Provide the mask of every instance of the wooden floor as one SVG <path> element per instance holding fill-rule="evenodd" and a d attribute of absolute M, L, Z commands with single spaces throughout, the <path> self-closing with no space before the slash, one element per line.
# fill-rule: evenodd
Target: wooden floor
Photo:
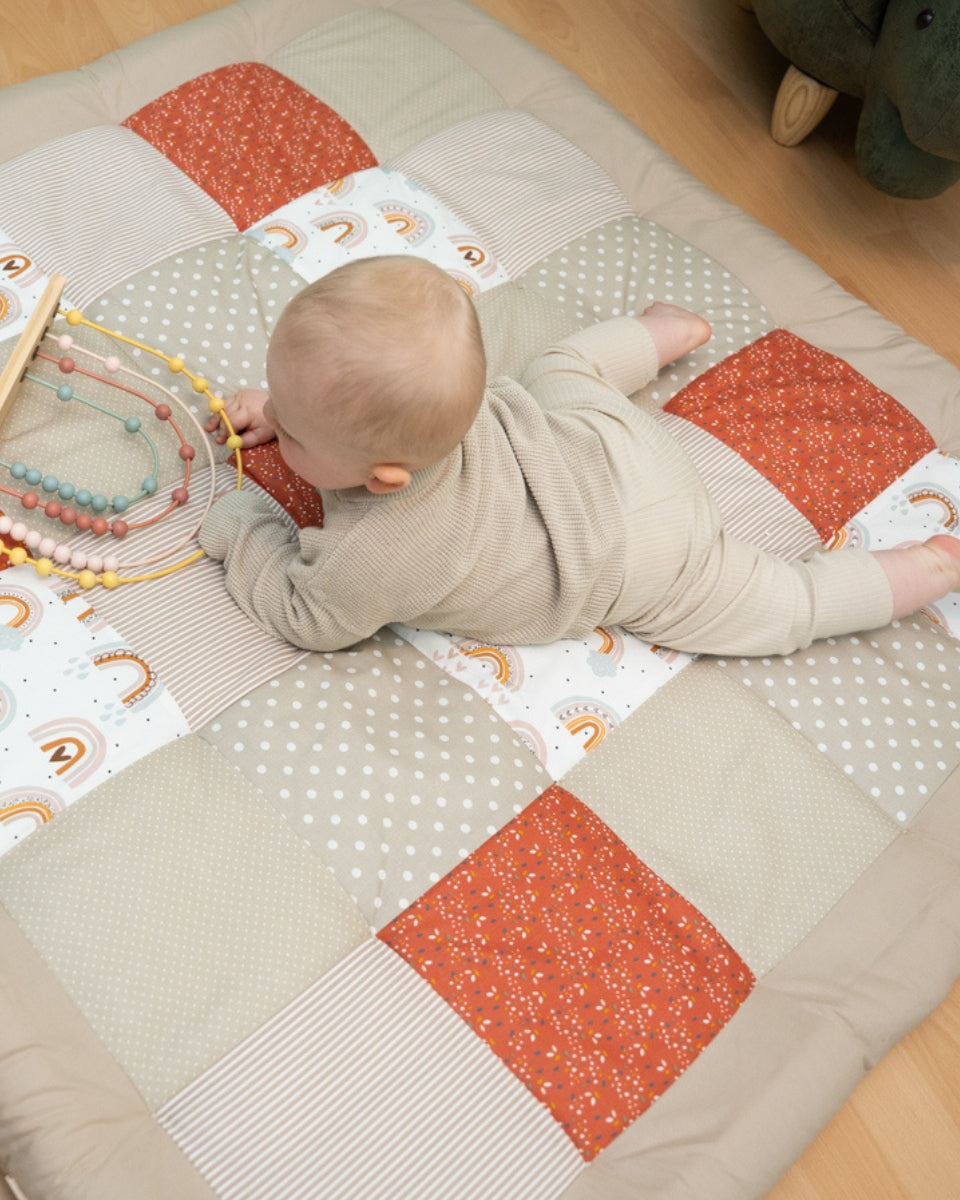
<path fill-rule="evenodd" d="M 784 63 L 763 38 L 753 16 L 732 0 L 478 0 L 480 7 L 569 67 L 712 188 L 758 218 L 817 262 L 847 289 L 960 367 L 960 186 L 931 201 L 900 201 L 876 192 L 858 178 L 851 156 L 857 103 L 841 98 L 822 124 L 801 146 L 788 150 L 774 144 L 768 134 L 769 114 Z M 769 1200 L 960 1200 L 960 986 L 941 1007 L 875 1069 L 816 1142 L 773 1191 Z M 49 71 L 71 68 L 163 27 L 224 5 L 225 0 L 2 0 L 0 7 L 0 87 Z"/>

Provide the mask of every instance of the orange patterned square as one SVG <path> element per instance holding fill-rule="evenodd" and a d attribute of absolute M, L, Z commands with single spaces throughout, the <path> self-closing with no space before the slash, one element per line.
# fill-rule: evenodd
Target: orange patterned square
<path fill-rule="evenodd" d="M 842 360 L 783 330 L 776 330 L 723 360 L 684 388 L 666 405 L 666 409 L 693 422 L 733 449 L 774 485 L 815 527 L 824 542 L 922 456 L 936 447 L 930 433 L 909 411 Z"/>
<path fill-rule="evenodd" d="M 556 784 L 378 934 L 455 1009 L 550 1110 L 588 1161 L 647 1109 L 722 1028 L 751 991 L 755 977 L 703 915 L 643 864 L 587 806 Z"/>
<path fill-rule="evenodd" d="M 279 503 L 292 518 L 299 528 L 323 525 L 323 508 L 322 499 L 314 487 L 291 470 L 280 456 L 278 444 L 275 440 L 241 451 L 244 474 L 248 476 Z"/>
<path fill-rule="evenodd" d="M 241 231 L 299 195 L 348 174 L 376 165 L 376 157 L 355 130 L 334 111 L 301 86 L 264 64 L 249 62 L 220 68 L 197 77 L 151 102 L 122 123 L 165 155 L 226 210 Z"/>

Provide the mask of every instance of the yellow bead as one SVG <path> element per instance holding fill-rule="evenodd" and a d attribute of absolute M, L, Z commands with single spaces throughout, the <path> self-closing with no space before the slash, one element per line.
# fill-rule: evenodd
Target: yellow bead
<path fill-rule="evenodd" d="M 179 373 L 183 371 L 184 367 L 184 363 L 182 359 L 178 357 L 172 357 L 167 360 L 169 370 L 174 373 Z"/>
<path fill-rule="evenodd" d="M 46 577 L 52 574 L 54 567 L 53 562 L 48 557 L 42 557 L 35 562 L 35 570 L 39 576 Z"/>
<path fill-rule="evenodd" d="M 68 311 L 65 318 L 68 324 L 72 326 L 79 325 L 83 319 L 82 312 L 77 309 L 73 309 Z"/>
<path fill-rule="evenodd" d="M 208 407 L 211 412 L 216 414 L 222 412 L 225 406 L 225 403 L 222 398 L 214 396 L 210 396 L 208 403 Z"/>
<path fill-rule="evenodd" d="M 119 579 L 116 573 L 112 571 L 106 571 L 102 574 L 100 582 L 104 588 L 111 589 L 117 586 L 119 582 Z"/>
<path fill-rule="evenodd" d="M 231 450 L 238 450 L 242 445 L 242 437 L 237 434 L 233 434 L 227 437 L 226 444 L 227 448 Z"/>
<path fill-rule="evenodd" d="M 95 586 L 97 582 L 97 578 L 92 570 L 86 569 L 80 572 L 78 578 L 79 586 L 83 589 L 89 589 Z"/>
<path fill-rule="evenodd" d="M 26 549 L 21 546 L 15 546 L 7 552 L 10 562 L 14 565 L 22 565 L 27 561 L 28 555 Z"/>
<path fill-rule="evenodd" d="M 198 376 L 193 379 L 193 387 L 196 392 L 203 393 L 207 391 L 209 387 L 209 385 L 206 379 Z"/>

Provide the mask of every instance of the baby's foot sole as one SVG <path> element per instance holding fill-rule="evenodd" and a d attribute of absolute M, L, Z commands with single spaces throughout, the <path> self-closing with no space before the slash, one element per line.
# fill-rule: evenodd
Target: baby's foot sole
<path fill-rule="evenodd" d="M 940 554 L 945 572 L 952 581 L 951 586 L 951 591 L 960 591 L 960 538 L 947 534 L 933 535 L 923 544 Z"/>
<path fill-rule="evenodd" d="M 705 343 L 712 336 L 712 329 L 708 322 L 697 314 L 672 304 L 657 301 L 646 308 L 639 318 L 649 331 L 657 349 L 658 365 L 661 368 L 677 360 Z"/>

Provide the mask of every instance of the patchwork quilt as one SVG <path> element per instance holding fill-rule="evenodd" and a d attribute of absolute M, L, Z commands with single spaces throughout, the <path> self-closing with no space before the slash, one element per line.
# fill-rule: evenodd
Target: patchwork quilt
<path fill-rule="evenodd" d="M 960 375 L 688 174 L 572 76 L 462 0 L 244 0 L 75 71 L 0 92 L 0 365 L 10 358 L 52 275 L 65 277 L 64 301 L 0 426 L 0 1167 L 31 1200 L 327 1200 L 618 1200 L 740 1200 L 763 1196 L 871 1065 L 940 1001 L 960 972 L 960 597 L 881 630 L 821 642 L 782 660 L 693 659 L 610 628 L 547 646 L 490 645 L 397 625 L 342 653 L 306 654 L 259 631 L 228 598 L 220 566 L 196 554 L 196 522 L 216 491 L 239 482 L 236 463 L 201 433 L 207 398 L 262 384 L 265 346 L 282 305 L 308 281 L 355 257 L 400 252 L 430 257 L 463 284 L 480 312 L 493 375 L 516 373 L 542 347 L 584 325 L 665 299 L 702 312 L 715 335 L 635 397 L 686 448 L 735 530 L 786 556 L 901 544 L 960 527 Z M 319 498 L 266 447 L 242 456 L 241 487 L 263 489 L 294 525 L 322 521 Z"/>

